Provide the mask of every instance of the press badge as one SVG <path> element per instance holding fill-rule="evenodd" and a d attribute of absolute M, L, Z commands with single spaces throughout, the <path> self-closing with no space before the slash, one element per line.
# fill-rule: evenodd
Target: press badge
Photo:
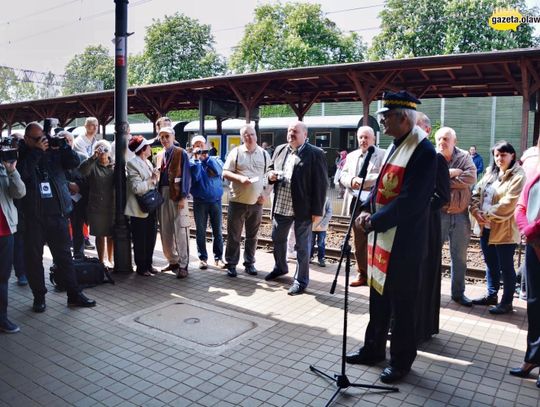
<path fill-rule="evenodd" d="M 52 192 L 51 187 L 49 182 L 41 182 L 40 185 L 40 190 L 41 198 L 52 198 Z"/>

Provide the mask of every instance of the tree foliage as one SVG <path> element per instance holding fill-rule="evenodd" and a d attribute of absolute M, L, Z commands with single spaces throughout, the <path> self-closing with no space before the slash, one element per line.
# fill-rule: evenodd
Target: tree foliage
<path fill-rule="evenodd" d="M 247 24 L 244 35 L 231 57 L 229 67 L 234 71 L 240 73 L 244 72 L 338 63 L 359 61 L 363 60 L 367 47 L 356 33 L 343 34 L 336 24 L 324 16 L 320 4 L 294 3 L 260 5 L 256 7 L 254 22 Z"/>
<path fill-rule="evenodd" d="M 7 103 L 21 101 L 31 100 L 36 98 L 36 88 L 32 82 L 19 80 L 13 69 L 6 67 L 0 67 L 0 103 Z"/>
<path fill-rule="evenodd" d="M 134 61 L 139 64 L 136 68 L 136 72 L 132 74 L 132 80 L 136 79 L 145 83 L 160 83 L 197 78 L 214 76 L 225 72 L 225 64 L 223 60 L 216 52 L 214 48 L 214 38 L 211 33 L 209 25 L 200 24 L 198 20 L 190 18 L 182 14 L 176 13 L 171 16 L 165 16 L 163 20 L 157 19 L 146 29 L 144 53 L 141 58 Z"/>
<path fill-rule="evenodd" d="M 384 9 L 380 14 L 382 32 L 374 38 L 369 54 L 370 59 L 374 60 L 403 58 L 419 56 L 451 54 L 531 47 L 538 44 L 538 38 L 533 37 L 533 27 L 529 24 L 521 24 L 516 31 L 498 31 L 489 26 L 488 19 L 496 8 L 518 8 L 523 15 L 533 15 L 538 10 L 528 10 L 524 0 L 411 0 L 407 1 L 395 0 L 388 0 Z"/>
<path fill-rule="evenodd" d="M 75 55 L 68 63 L 65 68 L 65 81 L 63 89 L 64 94 L 84 93 L 99 90 L 100 81 L 105 89 L 110 89 L 114 88 L 114 58 L 110 56 L 107 48 L 101 45 L 93 45 L 88 47 L 80 54 Z"/>

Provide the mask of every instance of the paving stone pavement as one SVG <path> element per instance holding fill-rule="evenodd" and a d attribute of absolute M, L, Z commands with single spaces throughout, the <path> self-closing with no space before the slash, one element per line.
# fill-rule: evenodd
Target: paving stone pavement
<path fill-rule="evenodd" d="M 286 295 L 295 268 L 292 262 L 289 275 L 274 282 L 265 282 L 263 277 L 273 266 L 272 254 L 259 250 L 256 265 L 260 272 L 256 277 L 247 276 L 239 266 L 239 278 L 229 278 L 224 271 L 211 266 L 203 272 L 197 268 L 196 249 L 192 240 L 190 274 L 187 279 L 179 280 L 171 273 L 161 273 L 155 276 L 115 275 L 116 284 L 98 286 L 84 292 L 97 300 L 99 306 L 89 309 L 67 309 L 65 294 L 49 289 L 45 314 L 31 312 L 32 296 L 28 287 L 18 287 L 12 277 L 9 288 L 9 317 L 21 327 L 21 332 L 14 335 L 0 335 L 0 406 L 324 406 L 336 387 L 326 379 L 309 371 L 310 363 L 330 374 L 339 373 L 342 338 L 343 306 L 343 274 L 339 280 L 336 296 L 328 293 L 336 268 L 335 263 L 323 268 L 311 265 L 311 282 L 306 294 L 293 297 Z M 395 393 L 350 388 L 341 392 L 334 402 L 334 406 L 540 406 L 539 391 L 535 386 L 535 377 L 520 379 L 507 375 L 508 369 L 519 365 L 523 360 L 526 336 L 526 303 L 515 299 L 515 312 L 511 315 L 491 316 L 485 307 L 464 308 L 450 301 L 450 282 L 444 278 L 442 286 L 441 332 L 430 341 L 422 345 L 411 372 L 398 386 L 400 391 Z M 174 299 L 183 299 L 266 319 L 274 323 L 270 328 L 214 356 L 197 352 L 181 344 L 143 333 L 118 322 L 121 318 Z M 368 288 L 352 288 L 350 299 L 348 349 L 356 349 L 361 343 L 368 320 Z M 351 382 L 382 385 L 377 378 L 385 363 L 373 367 L 347 366 L 347 374 Z M 474 297 L 483 294 L 483 286 L 467 285 L 467 296 Z M 158 240 L 155 267 L 166 266 Z M 46 250 L 45 263 L 50 266 L 50 256 Z"/>

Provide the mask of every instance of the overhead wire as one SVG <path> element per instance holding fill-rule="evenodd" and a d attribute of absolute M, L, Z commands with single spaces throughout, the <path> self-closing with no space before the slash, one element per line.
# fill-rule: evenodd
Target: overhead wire
<path fill-rule="evenodd" d="M 8 40 L 0 42 L 0 45 L 11 45 L 15 43 L 25 41 L 25 40 L 63 29 L 64 29 L 66 25 L 70 25 L 78 23 L 82 21 L 89 21 L 109 14 L 114 13 L 114 9 L 110 10 L 106 10 L 93 14 L 84 17 L 80 17 L 76 19 L 58 26 L 52 27 L 48 29 L 42 30 L 38 32 L 17 38 L 13 40 Z M 129 4 L 128 6 L 131 8 L 139 6 L 154 1 L 152 0 L 140 0 Z M 71 1 L 63 4 L 73 3 Z"/>

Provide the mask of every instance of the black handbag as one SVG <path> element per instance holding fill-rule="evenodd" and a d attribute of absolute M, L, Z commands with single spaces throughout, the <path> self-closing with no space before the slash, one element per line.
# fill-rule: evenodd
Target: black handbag
<path fill-rule="evenodd" d="M 141 211 L 147 213 L 151 213 L 157 209 L 163 204 L 164 200 L 162 196 L 157 189 L 152 189 L 148 191 L 144 194 L 142 196 L 136 195 L 136 198 L 140 207 Z"/>

